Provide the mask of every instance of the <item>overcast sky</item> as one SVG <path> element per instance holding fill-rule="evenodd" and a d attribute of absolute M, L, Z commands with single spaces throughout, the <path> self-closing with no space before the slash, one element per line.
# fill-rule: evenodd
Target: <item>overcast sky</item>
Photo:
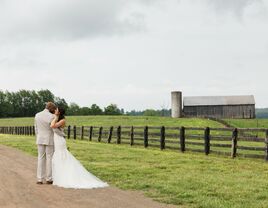
<path fill-rule="evenodd" d="M 268 107 L 268 0 L 117 0 L 0 0 L 0 90 L 16 91 L 22 89 L 36 90 L 43 89 L 50 89 L 55 95 L 65 98 L 67 102 L 75 102 L 82 106 L 87 106 L 96 103 L 103 107 L 111 103 L 115 103 L 125 110 L 170 107 L 170 92 L 174 90 L 181 90 L 184 96 L 219 95 L 238 95 L 251 94 L 255 95 L 257 107 Z"/>

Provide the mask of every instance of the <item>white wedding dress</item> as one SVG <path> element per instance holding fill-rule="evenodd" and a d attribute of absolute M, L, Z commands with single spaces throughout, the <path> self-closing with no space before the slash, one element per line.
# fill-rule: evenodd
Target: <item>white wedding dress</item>
<path fill-rule="evenodd" d="M 67 149 L 66 142 L 64 137 L 60 136 L 56 133 L 54 133 L 54 145 L 55 149 L 52 161 L 52 171 L 53 185 L 65 188 L 86 189 L 98 188 L 107 187 L 108 185 L 107 183 L 103 182 L 92 174 L 87 171 L 82 165 Z"/>

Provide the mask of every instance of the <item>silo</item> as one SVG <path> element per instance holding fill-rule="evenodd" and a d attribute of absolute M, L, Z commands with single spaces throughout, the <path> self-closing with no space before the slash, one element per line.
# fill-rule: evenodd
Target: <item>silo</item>
<path fill-rule="evenodd" d="M 178 91 L 174 91 L 172 92 L 171 93 L 171 102 L 172 114 L 172 118 L 181 118 L 182 116 L 182 92 Z"/>

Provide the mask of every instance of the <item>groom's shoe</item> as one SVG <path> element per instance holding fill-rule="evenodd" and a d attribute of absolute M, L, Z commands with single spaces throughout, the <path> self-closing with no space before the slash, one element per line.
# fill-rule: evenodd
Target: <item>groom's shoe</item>
<path fill-rule="evenodd" d="M 44 183 L 40 181 L 37 181 L 36 184 L 41 185 Z"/>
<path fill-rule="evenodd" d="M 46 181 L 46 184 L 53 184 L 53 181 Z"/>

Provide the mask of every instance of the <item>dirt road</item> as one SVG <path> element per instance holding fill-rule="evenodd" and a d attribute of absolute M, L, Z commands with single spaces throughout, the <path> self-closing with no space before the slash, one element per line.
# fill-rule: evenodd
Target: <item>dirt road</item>
<path fill-rule="evenodd" d="M 123 191 L 117 188 L 113 187 L 98 189 L 84 190 L 66 189 L 60 188 L 50 185 L 38 185 L 35 183 L 36 163 L 36 158 L 26 154 L 16 149 L 0 145 L 0 208 L 57 208 L 63 207 L 66 208 L 132 208 L 173 208 L 174 206 L 157 203 L 148 198 L 144 197 L 142 193 L 131 191 Z"/>

